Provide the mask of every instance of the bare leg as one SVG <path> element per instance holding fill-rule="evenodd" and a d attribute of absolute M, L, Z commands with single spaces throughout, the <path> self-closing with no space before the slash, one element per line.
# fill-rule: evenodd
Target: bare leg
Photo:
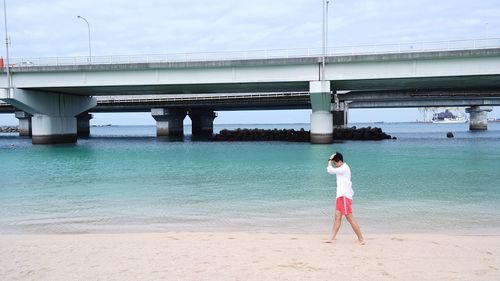
<path fill-rule="evenodd" d="M 332 235 L 329 241 L 330 243 L 335 241 L 336 237 L 341 225 L 341 221 L 342 217 L 340 212 L 336 210 L 335 213 L 335 219 L 332 230 Z"/>
<path fill-rule="evenodd" d="M 359 243 L 363 245 L 365 244 L 364 239 L 361 232 L 359 225 L 358 226 L 357 222 L 352 214 L 347 214 L 346 217 L 356 235 L 357 235 Z"/>

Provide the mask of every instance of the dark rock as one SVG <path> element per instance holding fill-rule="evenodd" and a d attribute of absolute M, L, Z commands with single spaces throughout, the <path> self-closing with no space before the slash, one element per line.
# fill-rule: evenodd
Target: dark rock
<path fill-rule="evenodd" d="M 310 132 L 303 129 L 297 131 L 293 129 L 279 129 L 268 130 L 260 129 L 239 129 L 234 130 L 229 130 L 225 129 L 221 131 L 213 137 L 213 141 L 280 141 L 303 142 L 308 142 L 310 139 Z"/>
<path fill-rule="evenodd" d="M 374 128 L 370 127 L 362 128 L 350 127 L 352 128 L 338 128 L 334 129 L 333 134 L 335 140 L 376 140 L 391 139 L 392 137 L 384 133 L 381 128 L 374 127 Z"/>

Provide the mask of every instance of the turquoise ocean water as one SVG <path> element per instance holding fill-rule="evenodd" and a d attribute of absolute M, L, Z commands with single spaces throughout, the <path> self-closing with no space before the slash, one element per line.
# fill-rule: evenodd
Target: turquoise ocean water
<path fill-rule="evenodd" d="M 0 134 L 0 233 L 74 233 L 188 231 L 236 231 L 302 233 L 329 233 L 335 198 L 335 177 L 326 173 L 326 161 L 332 152 L 341 151 L 353 171 L 354 211 L 364 233 L 398 233 L 407 232 L 473 234 L 500 234 L 500 123 L 490 123 L 487 132 L 469 132 L 467 124 L 384 123 L 380 124 L 352 124 L 358 126 L 379 126 L 399 140 L 373 141 L 350 141 L 328 145 L 312 145 L 308 143 L 254 142 L 215 143 L 191 140 L 189 135 L 182 141 L 167 141 L 155 138 L 155 126 L 141 126 L 91 127 L 91 138 L 80 139 L 76 145 L 54 146 L 33 146 L 30 139 L 18 137 L 14 134 Z M 216 125 L 216 131 L 226 128 L 308 128 L 307 124 L 282 125 Z M 448 131 L 454 132 L 455 139 L 445 138 Z M 350 228 L 345 224 L 341 231 L 351 233 Z"/>

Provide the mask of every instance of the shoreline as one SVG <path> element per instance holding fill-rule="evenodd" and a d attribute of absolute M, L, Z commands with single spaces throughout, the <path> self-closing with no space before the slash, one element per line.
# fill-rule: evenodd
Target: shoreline
<path fill-rule="evenodd" d="M 354 234 L 341 234 L 334 245 L 323 243 L 328 235 L 304 234 L 280 234 L 225 232 L 166 232 L 162 233 L 83 234 L 40 234 L 0 235 L 0 275 L 6 280 L 213 280 L 330 280 L 334 275 L 335 279 L 354 280 L 497 280 L 500 268 L 500 236 L 465 236 L 434 234 L 379 234 L 366 236 L 366 246 L 357 244 Z"/>
<path fill-rule="evenodd" d="M 51 236 L 106 235 L 158 235 L 172 233 L 202 234 L 206 233 L 217 234 L 223 234 L 230 233 L 246 235 L 288 235 L 311 236 L 328 236 L 331 230 L 331 225 L 325 225 L 325 232 L 317 231 L 293 231 L 281 229 L 272 230 L 268 229 L 262 230 L 254 230 L 231 228 L 219 228 L 195 230 L 191 228 L 181 230 L 176 228 L 164 229 L 121 229 L 93 230 L 50 232 L 52 231 L 24 231 L 0 232 L 0 237 L 17 236 Z M 401 230 L 390 231 L 384 230 L 373 230 L 365 226 L 361 229 L 364 234 L 372 236 L 402 235 L 405 236 L 411 235 L 422 236 L 434 236 L 467 237 L 496 237 L 500 238 L 500 231 L 480 231 L 468 232 L 452 230 L 448 231 L 438 230 L 419 231 Z M 354 235 L 350 226 L 344 218 L 338 235 Z"/>
<path fill-rule="evenodd" d="M 23 231 L 0 232 L 0 237 L 19 236 L 67 236 L 104 235 L 157 235 L 177 233 L 190 234 L 196 235 L 209 233 L 212 234 L 230 234 L 253 235 L 287 235 L 310 236 L 321 236 L 328 237 L 331 231 L 331 221 L 324 225 L 324 231 L 318 229 L 307 231 L 295 230 L 284 228 L 276 228 L 272 229 L 266 228 L 241 228 L 235 227 L 231 228 L 212 225 L 214 226 L 210 229 L 206 227 L 191 227 L 155 229 L 145 227 L 141 228 L 127 228 L 126 226 L 104 229 L 86 229 L 71 231 L 45 231 L 41 230 Z M 500 240 L 500 228 L 494 229 L 480 229 L 473 231 L 466 231 L 454 229 L 445 230 L 441 229 L 427 230 L 379 229 L 375 230 L 363 223 L 361 228 L 363 235 L 374 236 L 387 236 L 391 235 L 414 236 L 472 237 L 498 237 Z M 341 227 L 338 234 L 341 236 L 349 236 L 356 237 L 347 221 L 343 218 Z"/>

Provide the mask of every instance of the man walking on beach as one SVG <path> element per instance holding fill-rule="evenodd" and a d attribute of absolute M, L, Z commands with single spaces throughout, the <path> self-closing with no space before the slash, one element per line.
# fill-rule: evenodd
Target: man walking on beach
<path fill-rule="evenodd" d="M 344 214 L 347 220 L 351 225 L 351 226 L 358 238 L 359 243 L 363 246 L 365 242 L 359 226 L 352 213 L 352 200 L 354 192 L 352 188 L 351 175 L 351 171 L 349 166 L 343 162 L 343 154 L 337 152 L 329 158 L 328 163 L 327 171 L 329 174 L 336 175 L 337 188 L 336 189 L 336 202 L 335 219 L 331 238 L 326 243 L 333 243 L 336 239 L 337 234 L 340 228 L 342 217 Z M 335 167 L 331 166 L 333 161 Z"/>

